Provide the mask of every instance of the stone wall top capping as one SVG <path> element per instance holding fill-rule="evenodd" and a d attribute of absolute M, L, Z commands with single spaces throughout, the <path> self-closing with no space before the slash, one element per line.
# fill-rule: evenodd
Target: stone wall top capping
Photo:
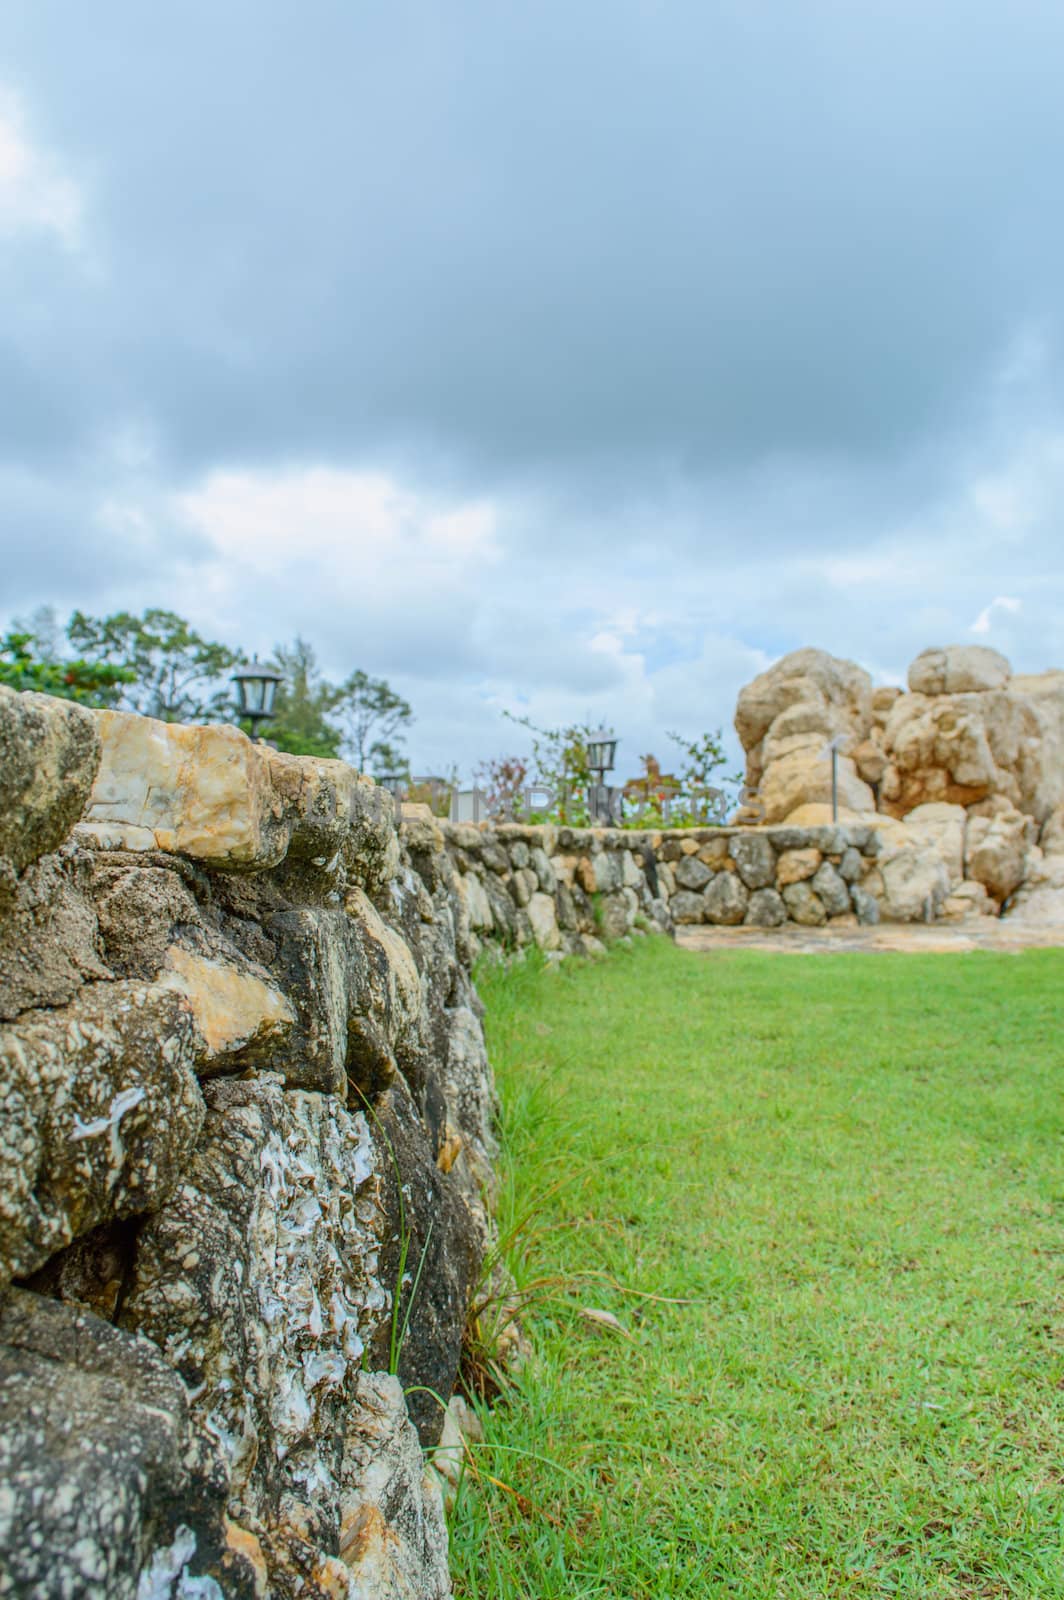
<path fill-rule="evenodd" d="M 138 852 L 157 850 L 190 858 L 217 870 L 257 873 L 277 866 L 288 857 L 326 869 L 341 859 L 348 874 L 372 888 L 390 879 L 398 868 L 399 852 L 392 796 L 342 761 L 294 756 L 254 742 L 235 726 L 169 724 L 130 713 L 103 711 L 94 713 L 101 751 L 98 771 L 76 838 L 85 845 Z"/>

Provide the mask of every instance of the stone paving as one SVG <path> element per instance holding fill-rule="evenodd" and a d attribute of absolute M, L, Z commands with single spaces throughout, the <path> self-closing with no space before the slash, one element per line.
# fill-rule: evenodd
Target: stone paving
<path fill-rule="evenodd" d="M 1064 947 L 1064 925 L 1027 925 L 1021 920 L 978 917 L 955 923 L 939 922 L 931 925 L 895 923 L 864 927 L 805 927 L 790 923 L 774 929 L 712 925 L 681 926 L 676 929 L 676 941 L 681 947 L 697 951 L 740 950 L 767 950 L 788 954 L 811 953 L 875 952 L 944 953 L 990 950 L 1013 953 L 1032 948 Z"/>

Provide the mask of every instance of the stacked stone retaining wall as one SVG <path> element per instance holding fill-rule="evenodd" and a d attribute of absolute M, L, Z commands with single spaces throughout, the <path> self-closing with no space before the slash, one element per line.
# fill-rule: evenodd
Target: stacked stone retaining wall
<path fill-rule="evenodd" d="M 768 928 L 791 922 L 806 926 L 852 925 L 888 920 L 931 920 L 941 913 L 948 885 L 905 852 L 893 849 L 876 827 L 854 824 L 820 827 L 732 827 L 644 831 L 537 826 L 443 823 L 436 824 L 456 870 L 456 885 L 474 938 L 520 947 L 535 944 L 548 951 L 586 954 L 638 931 L 670 932 L 676 925 L 707 923 Z"/>

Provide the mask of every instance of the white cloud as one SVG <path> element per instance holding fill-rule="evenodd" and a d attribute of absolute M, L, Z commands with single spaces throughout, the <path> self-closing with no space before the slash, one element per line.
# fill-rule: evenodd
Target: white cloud
<path fill-rule="evenodd" d="M 450 580 L 468 562 L 495 559 L 496 512 L 489 500 L 478 500 L 447 507 L 404 487 L 387 474 L 308 466 L 281 471 L 215 470 L 198 487 L 173 498 L 176 515 L 210 539 L 222 560 L 276 577 L 326 561 L 335 583 L 409 579 L 412 569 Z"/>
<path fill-rule="evenodd" d="M 971 625 L 970 631 L 984 636 L 990 632 L 995 611 L 1002 611 L 1012 614 L 1018 614 L 1022 608 L 1022 602 L 1018 599 L 1007 596 L 996 596 L 982 611 Z"/>
<path fill-rule="evenodd" d="M 53 156 L 34 142 L 28 130 L 25 112 L 20 98 L 11 90 L 0 88 L 0 233 L 42 232 L 53 234 L 68 250 L 75 251 L 82 246 L 84 199 L 80 187 Z"/>

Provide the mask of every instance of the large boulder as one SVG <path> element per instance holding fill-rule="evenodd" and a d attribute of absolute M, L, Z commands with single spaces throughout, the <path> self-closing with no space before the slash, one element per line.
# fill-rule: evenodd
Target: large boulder
<path fill-rule="evenodd" d="M 1003 903 L 1020 886 L 1026 875 L 1026 857 L 1034 829 L 1031 820 L 1011 806 L 998 805 L 988 814 L 974 814 L 969 817 L 967 828 L 966 853 L 967 877 L 984 885 L 993 899 Z"/>
<path fill-rule="evenodd" d="M 1045 855 L 1037 849 L 1028 852 L 1025 880 L 1013 896 L 1005 914 L 1009 923 L 1041 928 L 1050 927 L 1064 929 L 1064 853 Z"/>
<path fill-rule="evenodd" d="M 740 691 L 735 717 L 735 726 L 748 756 L 760 744 L 778 720 L 794 707 L 803 707 L 781 731 L 792 733 L 807 731 L 830 735 L 842 731 L 861 736 L 870 719 L 872 685 L 870 676 L 856 664 L 807 647 L 784 656 Z"/>
<path fill-rule="evenodd" d="M 776 875 L 776 853 L 769 839 L 761 834 L 748 833 L 735 836 L 729 842 L 729 853 L 744 883 L 750 890 L 760 890 L 773 886 Z"/>
<path fill-rule="evenodd" d="M 871 724 L 872 685 L 868 673 L 852 663 L 809 648 L 788 654 L 741 691 L 734 721 L 746 754 L 748 785 L 758 788 L 765 823 L 782 821 L 804 803 L 830 800 L 832 777 L 828 745 L 838 737 L 855 747 L 867 738 Z M 844 749 L 838 761 L 839 803 L 858 811 L 875 809 L 874 791 L 859 777 L 853 761 Z"/>
<path fill-rule="evenodd" d="M 950 878 L 946 865 L 936 849 L 914 843 L 904 844 L 893 841 L 886 841 L 876 864 L 884 886 L 879 909 L 884 920 L 902 922 L 933 921 L 938 917 L 949 894 Z"/>
<path fill-rule="evenodd" d="M 1011 664 L 1003 655 L 987 647 L 955 645 L 944 648 L 929 648 L 915 658 L 908 671 L 909 688 L 914 693 L 933 695 L 978 692 L 1004 688 L 1008 683 L 1012 673 Z"/>
<path fill-rule="evenodd" d="M 965 879 L 965 832 L 967 817 L 963 807 L 943 802 L 928 802 L 910 811 L 904 818 L 904 826 L 920 846 L 937 851 L 945 864 L 949 874 L 951 886 L 958 885 Z"/>
<path fill-rule="evenodd" d="M 936 694 L 913 693 L 896 698 L 881 735 L 888 764 L 879 791 L 881 807 L 899 818 L 929 801 L 968 807 L 998 795 L 1040 822 L 1064 799 L 1064 673 L 1052 672 L 1034 677 L 1015 677 L 1005 686 Z"/>

